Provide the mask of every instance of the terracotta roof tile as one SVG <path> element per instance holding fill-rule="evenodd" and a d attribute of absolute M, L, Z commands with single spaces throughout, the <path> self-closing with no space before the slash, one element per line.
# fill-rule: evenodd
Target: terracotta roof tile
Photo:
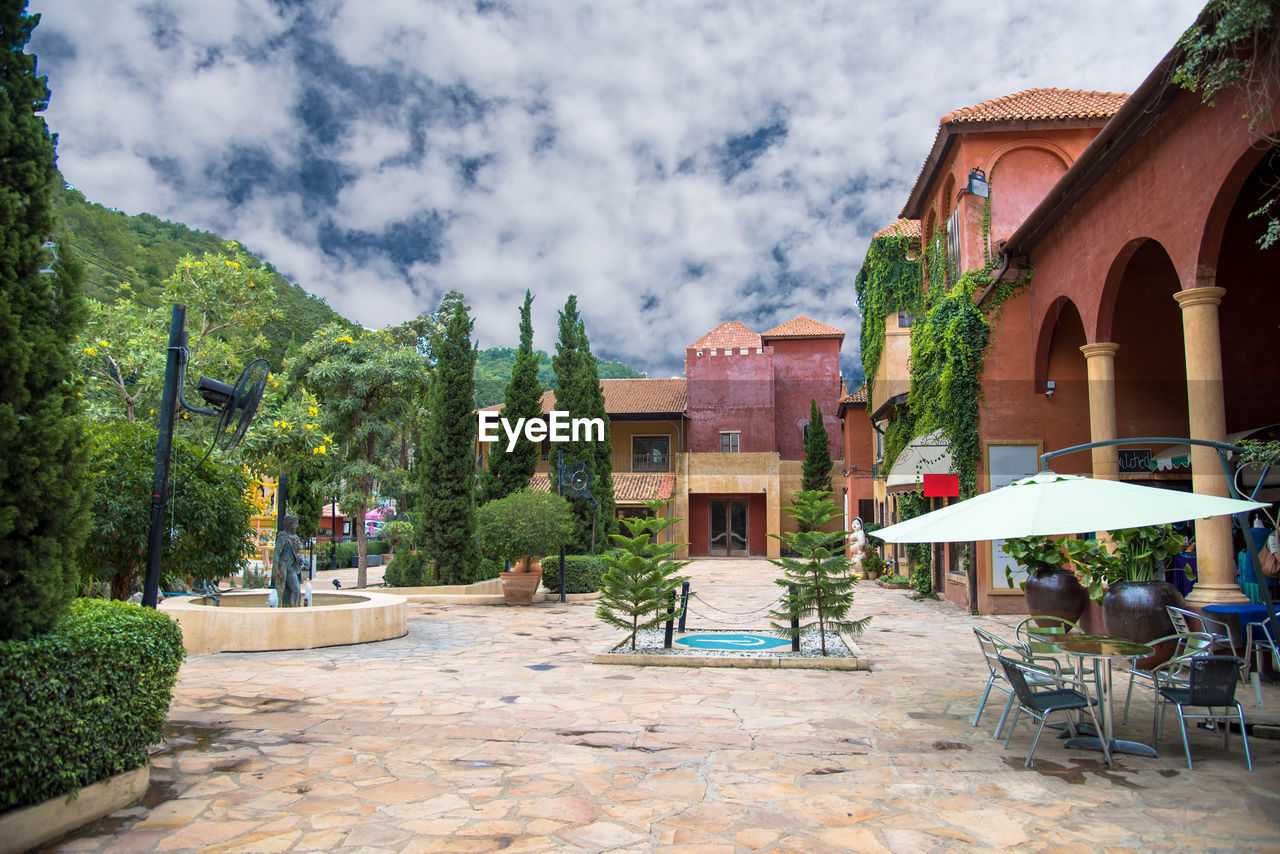
<path fill-rule="evenodd" d="M 844 338 L 844 331 L 822 323 L 802 315 L 788 321 L 777 327 L 761 334 L 761 339 L 785 339 Z"/>
<path fill-rule="evenodd" d="M 905 236 L 918 239 L 921 237 L 921 228 L 919 219 L 903 219 L 898 220 L 875 233 L 873 239 L 891 236 Z"/>
<path fill-rule="evenodd" d="M 943 116 L 939 123 L 1002 121 L 1035 121 L 1110 118 L 1130 96 L 1123 93 L 1075 90 L 1055 88 L 1036 88 L 1001 97 L 956 110 Z"/>
<path fill-rule="evenodd" d="M 644 474 L 622 473 L 612 475 L 615 501 L 619 503 L 637 503 L 643 501 L 657 499 L 670 500 L 674 495 L 675 474 Z M 550 481 L 548 473 L 536 473 L 531 479 L 529 488 L 544 492 L 550 492 Z"/>
<path fill-rule="evenodd" d="M 848 405 L 867 404 L 869 399 L 866 385 L 862 384 L 854 393 L 848 393 L 846 388 L 840 402 L 841 405 Z"/>
<path fill-rule="evenodd" d="M 623 379 L 604 379 L 600 381 L 604 393 L 606 414 L 613 415 L 657 413 L 683 413 L 686 408 L 686 380 L 682 378 L 659 379 L 645 378 L 627 378 Z M 555 404 L 555 391 L 544 391 L 541 401 L 543 413 L 553 411 Z"/>
<path fill-rule="evenodd" d="M 745 325 L 737 321 L 726 321 L 700 338 L 691 345 L 691 349 L 726 349 L 759 348 L 763 346 L 760 335 L 753 332 Z"/>

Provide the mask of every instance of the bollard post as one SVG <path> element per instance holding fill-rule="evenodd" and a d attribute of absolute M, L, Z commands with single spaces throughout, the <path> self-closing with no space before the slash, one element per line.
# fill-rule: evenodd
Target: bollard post
<path fill-rule="evenodd" d="M 792 631 L 792 652 L 800 652 L 799 615 L 796 600 L 796 589 L 794 585 L 788 585 L 789 594 L 790 616 L 790 624 Z"/>
<path fill-rule="evenodd" d="M 682 634 L 686 632 L 686 621 L 688 605 L 687 606 L 690 590 L 690 582 L 684 580 L 681 587 L 681 610 L 678 622 L 678 626 L 677 630 Z"/>
<path fill-rule="evenodd" d="M 673 588 L 670 592 L 670 601 L 668 605 L 668 619 L 665 624 L 664 643 L 664 649 L 671 649 L 673 641 L 673 625 L 676 597 L 676 592 Z"/>

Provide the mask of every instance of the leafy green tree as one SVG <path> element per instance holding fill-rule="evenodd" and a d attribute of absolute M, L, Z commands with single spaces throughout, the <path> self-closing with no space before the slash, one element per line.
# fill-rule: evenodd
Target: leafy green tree
<path fill-rule="evenodd" d="M 39 113 L 45 109 L 50 95 L 44 78 L 36 76 L 36 57 L 23 51 L 40 16 L 25 14 L 26 3 L 13 0 L 0 4 L 0 155 L 0 319 L 0 495 L 0 639 L 28 637 L 48 630 L 67 607 L 79 581 L 74 556 L 86 533 L 88 500 L 82 488 L 84 460 L 72 345 L 85 320 L 80 269 L 60 251 L 54 256 L 43 246 L 55 232 L 49 191 L 55 175 L 54 141 Z"/>
<path fill-rule="evenodd" d="M 449 292 L 441 305 L 445 321 L 444 332 L 434 340 L 435 368 L 430 379 L 428 420 L 414 474 L 419 505 L 415 521 L 420 546 L 434 566 L 442 584 L 467 583 L 476 571 L 480 557 L 475 542 L 475 455 L 477 438 L 477 420 L 472 407 L 475 351 L 470 338 L 473 325 L 461 293 Z"/>
<path fill-rule="evenodd" d="M 622 521 L 630 535 L 614 534 L 610 537 L 621 550 L 608 552 L 602 556 L 608 566 L 602 578 L 596 616 L 607 624 L 626 632 L 632 650 L 636 649 L 636 636 L 639 631 L 655 627 L 681 613 L 677 604 L 675 614 L 667 613 L 672 604 L 672 593 L 688 578 L 676 574 L 691 562 L 671 560 L 673 554 L 688 543 L 659 542 L 659 535 L 681 520 L 663 518 L 666 500 L 644 502 L 653 515 L 646 518 L 627 518 Z"/>
<path fill-rule="evenodd" d="M 124 599 L 141 585 L 146 566 L 157 427 L 136 422 L 117 421 L 97 424 L 91 434 L 90 482 L 87 492 L 93 503 L 93 528 L 79 555 L 87 579 L 109 583 L 111 598 Z M 171 468 L 172 490 L 165 519 L 175 534 L 165 540 L 161 560 L 164 584 L 179 579 L 202 581 L 228 576 L 244 568 L 250 547 L 252 519 L 256 511 L 248 496 L 249 480 L 241 466 L 204 459 L 204 449 L 175 436 Z"/>
<path fill-rule="evenodd" d="M 514 425 L 521 419 L 539 418 L 542 414 L 541 407 L 542 387 L 538 380 L 538 357 L 532 346 L 533 332 L 531 318 L 532 295 L 528 290 L 520 312 L 520 342 L 510 380 L 506 387 L 501 416 Z M 504 439 L 490 445 L 489 463 L 481 478 L 481 503 L 501 498 L 527 486 L 537 468 L 541 449 L 521 433 L 512 450 L 508 451 Z"/>
<path fill-rule="evenodd" d="M 367 538 L 364 515 L 371 509 L 375 484 L 398 462 L 391 450 L 404 422 L 416 415 L 416 403 L 427 380 L 427 363 L 415 349 L 398 343 L 389 331 L 351 333 L 342 324 L 331 324 L 321 329 L 299 351 L 289 367 L 289 381 L 302 384 L 316 396 L 324 436 L 332 439 L 339 459 L 333 474 L 342 484 L 341 510 L 354 516 L 359 556 L 357 582 L 361 588 L 367 584 Z"/>
<path fill-rule="evenodd" d="M 557 410 L 569 412 L 571 418 L 600 419 L 604 425 L 603 441 L 589 441 L 585 439 L 563 443 L 554 450 L 563 450 L 566 463 L 586 462 L 591 474 L 591 493 L 598 503 L 598 515 L 594 519 L 598 541 L 616 531 L 615 508 L 612 481 L 611 446 L 609 435 L 609 420 L 605 410 L 604 398 L 584 324 L 577 310 L 576 296 L 570 294 L 559 316 L 559 335 L 553 363 L 557 384 L 555 405 Z M 569 547 L 578 553 L 591 553 L 592 546 L 593 509 L 587 501 L 576 498 L 572 503 L 575 516 L 575 536 Z"/>
<path fill-rule="evenodd" d="M 804 438 L 804 452 L 802 486 L 802 491 L 814 491 L 831 492 L 831 482 L 832 460 L 829 447 L 829 437 L 824 424 L 822 413 L 815 400 L 811 398 L 811 408 L 808 426 Z"/>
<path fill-rule="evenodd" d="M 799 523 L 801 531 L 771 536 L 781 541 L 800 558 L 786 557 L 769 561 L 784 570 L 784 577 L 774 581 L 788 591 L 780 597 L 778 607 L 770 612 L 772 629 L 780 636 L 795 638 L 809 626 L 817 626 L 823 656 L 828 655 L 826 640 L 828 632 L 862 633 L 871 617 L 851 621 L 848 616 L 852 607 L 857 580 L 851 571 L 851 562 L 844 550 L 845 531 L 823 532 L 820 528 L 838 517 L 829 493 L 816 490 L 799 492 L 789 510 Z M 800 623 L 799 629 L 792 629 L 790 622 L 794 616 Z"/>

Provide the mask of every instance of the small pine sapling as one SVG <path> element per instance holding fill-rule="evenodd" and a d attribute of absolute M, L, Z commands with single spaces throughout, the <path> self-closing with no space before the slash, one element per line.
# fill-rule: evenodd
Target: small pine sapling
<path fill-rule="evenodd" d="M 636 638 L 639 631 L 655 627 L 670 619 L 678 619 L 681 613 L 678 605 L 674 614 L 670 613 L 673 591 L 688 579 L 676 574 L 691 561 L 672 560 L 671 556 L 688 543 L 658 542 L 659 535 L 681 520 L 661 518 L 667 501 L 657 500 L 644 503 L 654 514 L 647 518 L 628 518 L 621 521 L 631 535 L 614 534 L 610 536 L 619 550 L 602 555 L 608 567 L 604 573 L 600 588 L 602 596 L 596 610 L 597 617 L 606 623 L 627 633 L 631 649 L 636 650 Z"/>
<path fill-rule="evenodd" d="M 828 632 L 842 632 L 855 636 L 864 631 L 871 618 L 849 619 L 857 581 L 844 548 L 845 531 L 824 532 L 820 528 L 838 516 L 831 498 L 823 491 L 802 491 L 797 493 L 789 510 L 797 520 L 802 531 L 774 536 L 800 557 L 785 557 L 770 561 L 784 570 L 784 576 L 774 581 L 788 591 L 780 597 L 778 607 L 770 612 L 772 630 L 780 636 L 796 639 L 804 629 L 815 625 L 818 629 L 822 655 L 828 656 L 826 638 Z M 791 628 L 792 619 L 798 619 L 799 628 Z"/>

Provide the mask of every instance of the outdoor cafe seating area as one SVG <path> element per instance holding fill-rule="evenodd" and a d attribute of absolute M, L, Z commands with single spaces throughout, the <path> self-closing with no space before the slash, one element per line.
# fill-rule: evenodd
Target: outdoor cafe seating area
<path fill-rule="evenodd" d="M 1280 655 L 1266 622 L 1249 620 L 1253 612 L 1241 610 L 1233 623 L 1173 606 L 1168 609 L 1175 632 L 1147 643 L 1088 633 L 1071 620 L 1053 616 L 1030 616 L 1017 625 L 1011 637 L 1004 638 L 977 626 L 972 627 L 987 665 L 987 678 L 972 725 L 976 727 L 1003 696 L 1004 702 L 992 734 L 1008 749 L 1020 722 L 1026 718 L 1034 728 L 1023 764 L 1031 769 L 1037 751 L 1050 749 L 1045 741 L 1062 739 L 1064 749 L 1099 750 L 1108 766 L 1121 754 L 1153 758 L 1174 739 L 1163 724 L 1175 714 L 1188 769 L 1194 769 L 1195 757 L 1224 752 L 1241 756 L 1247 769 L 1253 771 L 1244 702 L 1258 712 L 1265 710 L 1262 680 L 1280 669 Z M 1150 729 L 1141 726 L 1138 708 L 1150 714 Z M 1123 699 L 1116 696 L 1117 681 L 1128 680 Z M 1058 738 L 1045 739 L 1047 729 Z"/>

